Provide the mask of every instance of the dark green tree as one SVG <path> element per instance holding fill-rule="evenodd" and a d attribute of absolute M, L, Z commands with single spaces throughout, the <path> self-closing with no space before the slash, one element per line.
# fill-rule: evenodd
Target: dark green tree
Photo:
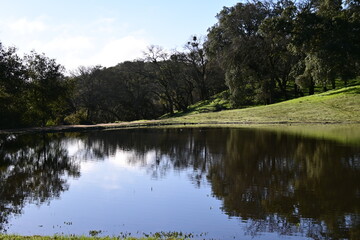
<path fill-rule="evenodd" d="M 24 116 L 24 120 L 28 125 L 39 126 L 44 126 L 48 124 L 54 124 L 57 117 L 58 110 L 62 108 L 59 104 L 63 104 L 64 103 L 62 99 L 64 92 L 66 92 L 66 86 L 63 74 L 64 69 L 61 65 L 57 64 L 55 60 L 47 57 L 43 54 L 39 54 L 33 51 L 30 54 L 25 56 L 24 61 L 26 69 L 27 83 L 26 97 L 27 101 L 27 110 Z"/>
<path fill-rule="evenodd" d="M 297 7 L 293 1 L 287 0 L 282 0 L 270 5 L 271 14 L 269 18 L 264 19 L 260 27 L 260 33 L 265 42 L 265 55 L 267 59 L 266 67 L 268 68 L 269 72 L 270 82 L 275 82 L 278 90 L 282 99 L 289 99 L 288 93 L 289 83 L 293 83 L 294 89 L 294 95 L 298 96 L 298 89 L 295 83 L 294 74 L 293 74 L 296 69 L 298 61 L 300 60 L 302 56 L 291 51 L 291 39 L 294 26 L 294 22 L 297 12 Z"/>
<path fill-rule="evenodd" d="M 2 46 L 0 41 L 0 117 L 0 128 L 5 128 L 23 126 L 22 119 L 22 115 L 26 109 L 25 105 L 24 92 L 26 83 L 25 70 L 22 61 L 18 56 L 15 48 L 6 48 Z"/>
<path fill-rule="evenodd" d="M 157 117 L 164 113 L 161 108 L 157 94 L 156 83 L 151 80 L 151 75 L 149 72 L 150 64 L 143 61 L 139 60 L 137 61 L 128 61 L 117 65 L 113 70 L 118 79 L 121 79 L 124 88 L 126 92 L 126 98 L 123 100 L 128 109 L 126 110 L 129 114 L 130 120 L 143 119 L 149 119 Z"/>
<path fill-rule="evenodd" d="M 161 46 L 150 46 L 144 54 L 146 63 L 150 63 L 149 67 L 150 79 L 156 83 L 156 94 L 161 101 L 166 112 L 173 114 L 175 110 L 181 110 L 186 111 L 187 107 L 191 104 L 192 94 L 194 87 L 192 80 L 186 73 L 188 66 L 181 61 L 181 57 L 175 53 L 176 54 L 169 54 Z"/>
<path fill-rule="evenodd" d="M 100 74 L 102 67 L 98 66 L 88 67 L 80 66 L 76 71 L 72 73 L 73 91 L 72 98 L 74 109 L 74 113 L 70 116 L 67 117 L 67 121 L 73 124 L 78 123 L 85 124 L 94 122 L 97 114 L 98 105 L 101 104 L 101 94 L 100 92 L 103 86 L 101 82 Z"/>
<path fill-rule="evenodd" d="M 96 123 L 120 121 L 128 121 L 140 119 L 150 119 L 159 116 L 163 114 L 159 100 L 156 94 L 156 83 L 151 80 L 151 75 L 148 69 L 149 64 L 142 61 L 128 61 L 109 68 L 103 68 L 99 66 L 91 67 L 80 67 L 77 71 L 73 73 L 72 79 L 74 88 L 73 99 L 74 113 L 65 119 L 70 123 Z"/>
<path fill-rule="evenodd" d="M 358 75 L 359 49 L 358 39 L 359 29 L 359 21 L 356 17 L 357 13 L 352 12 L 353 8 L 349 6 L 344 9 L 344 3 L 339 0 L 321 0 L 305 2 L 301 5 L 300 10 L 295 19 L 293 37 L 293 43 L 298 52 L 305 54 L 303 61 L 303 72 L 297 76 L 297 80 L 300 86 L 310 87 L 310 94 L 314 93 L 313 89 L 315 84 L 319 85 L 326 91 L 329 85 L 334 89 L 336 86 L 336 79 L 339 78 L 343 80 L 346 86 L 348 80 Z"/>
<path fill-rule="evenodd" d="M 274 96 L 275 81 L 270 75 L 266 50 L 266 42 L 259 32 L 259 28 L 264 20 L 269 17 L 270 11 L 268 4 L 258 1 L 248 3 L 239 3 L 234 6 L 229 8 L 225 8 L 217 15 L 218 23 L 209 29 L 208 38 L 206 45 L 207 52 L 210 58 L 214 61 L 218 61 L 224 70 L 225 74 L 226 83 L 230 91 L 232 101 L 235 106 L 239 106 L 253 103 L 256 90 L 261 86 L 268 102 L 272 102 L 273 94 Z"/>
<path fill-rule="evenodd" d="M 185 51 L 177 53 L 179 60 L 183 62 L 187 65 L 189 70 L 187 74 L 189 75 L 188 78 L 192 80 L 194 86 L 195 94 L 194 98 L 197 100 L 207 100 L 210 96 L 220 92 L 226 89 L 225 85 L 224 74 L 223 72 L 216 62 L 211 62 L 206 54 L 204 46 L 205 41 L 202 37 L 192 36 L 190 41 L 188 41 L 184 48 Z"/>

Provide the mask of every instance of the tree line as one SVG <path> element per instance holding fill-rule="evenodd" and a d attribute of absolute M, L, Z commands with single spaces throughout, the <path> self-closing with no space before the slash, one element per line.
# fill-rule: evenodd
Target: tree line
<path fill-rule="evenodd" d="M 233 107 L 240 107 L 258 104 L 268 104 L 313 93 L 317 87 L 325 91 L 339 83 L 346 86 L 349 80 L 360 75 L 360 2 L 356 0 L 308 0 L 297 2 L 289 0 L 281 0 L 276 2 L 255 0 L 229 7 L 224 7 L 217 16 L 217 23 L 209 28 L 207 37 L 192 36 L 181 51 L 168 51 L 159 46 L 149 46 L 141 59 L 123 62 L 108 68 L 98 66 L 80 67 L 69 75 L 65 75 L 65 69 L 53 59 L 33 51 L 21 58 L 16 52 L 16 48 L 0 45 L 0 128 L 53 125 L 58 124 L 94 123 L 156 118 L 167 113 L 172 114 L 176 111 L 186 111 L 190 105 L 198 101 L 205 100 L 217 93 L 227 90 Z"/>
<path fill-rule="evenodd" d="M 296 2 L 289 0 L 281 0 L 276 2 L 266 1 L 256 1 L 245 3 L 239 3 L 232 7 L 223 9 L 218 15 L 218 23 L 209 29 L 207 45 L 208 55 L 217 60 L 225 72 L 226 78 L 226 83 L 230 90 L 233 103 L 237 106 L 251 104 L 255 101 L 262 103 L 272 103 L 281 99 L 300 96 L 304 94 L 314 94 L 315 86 L 321 87 L 325 92 L 330 86 L 335 89 L 337 78 L 347 84 L 348 80 L 359 75 L 360 43 L 360 2 L 356 0 L 343 1 L 339 0 L 311 0 Z"/>

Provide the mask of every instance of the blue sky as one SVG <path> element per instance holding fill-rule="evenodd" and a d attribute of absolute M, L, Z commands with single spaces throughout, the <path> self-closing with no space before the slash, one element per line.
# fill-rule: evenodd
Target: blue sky
<path fill-rule="evenodd" d="M 54 58 L 69 70 L 75 69 L 79 66 L 101 65 L 106 67 L 115 65 L 120 62 L 141 58 L 144 50 L 150 45 L 159 45 L 169 50 L 174 49 L 181 50 L 192 34 L 201 35 L 206 35 L 207 29 L 216 23 L 216 14 L 221 11 L 222 7 L 235 5 L 238 1 L 230 0 L 88 0 L 0 0 L 1 11 L 0 20 L 0 41 L 6 46 L 16 46 L 20 54 L 27 53 L 33 49 L 38 52 L 43 52 L 49 57 Z"/>

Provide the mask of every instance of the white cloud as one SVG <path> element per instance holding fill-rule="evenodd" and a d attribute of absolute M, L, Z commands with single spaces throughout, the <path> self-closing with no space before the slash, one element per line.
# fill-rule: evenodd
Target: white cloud
<path fill-rule="evenodd" d="M 49 40 L 50 41 L 45 41 L 41 39 L 30 41 L 25 45 L 27 45 L 26 52 L 33 50 L 40 53 L 45 53 L 45 55 L 51 58 L 55 58 L 58 63 L 64 66 L 69 70 L 75 70 L 78 66 L 90 64 L 88 60 L 90 55 L 94 52 L 94 41 L 92 38 L 84 36 L 54 36 L 56 37 Z"/>
<path fill-rule="evenodd" d="M 103 18 L 100 18 L 96 20 L 97 23 L 102 24 L 107 23 L 105 24 L 109 23 L 110 24 L 115 22 L 117 20 L 114 18 L 107 17 Z"/>
<path fill-rule="evenodd" d="M 20 54 L 28 53 L 32 50 L 42 53 L 51 58 L 55 58 L 57 62 L 70 71 L 74 70 L 80 66 L 90 66 L 99 65 L 107 67 L 113 66 L 127 60 L 132 60 L 143 57 L 143 51 L 150 45 L 144 36 L 148 34 L 143 30 L 129 31 L 129 25 L 125 22 L 120 22 L 115 18 L 98 18 L 84 25 L 76 23 L 71 24 L 60 22 L 56 24 L 49 24 L 54 20 L 50 17 L 41 16 L 31 19 L 27 18 L 23 18 L 3 20 L 0 25 L 0 32 L 4 33 L 8 37 L 2 39 L 5 43 L 9 43 L 19 48 Z"/>
<path fill-rule="evenodd" d="M 120 23 L 122 24 L 117 23 L 115 18 L 98 18 L 100 19 L 96 19 L 93 23 L 91 23 L 89 27 L 90 31 L 96 34 L 100 34 L 98 33 L 105 34 L 117 34 L 115 33 L 121 31 L 125 32 L 127 28 L 128 30 L 128 25 L 125 23 Z"/>
<path fill-rule="evenodd" d="M 75 52 L 73 51 L 79 52 L 79 51 L 91 49 L 94 46 L 92 41 L 91 38 L 84 36 L 76 36 L 74 37 L 57 37 L 53 39 L 44 45 L 44 48 L 48 50 L 55 50 L 68 51 Z"/>
<path fill-rule="evenodd" d="M 47 42 L 40 39 L 28 42 L 27 52 L 33 49 L 38 52 L 44 53 L 51 58 L 55 58 L 59 64 L 65 66 L 67 70 L 71 71 L 76 69 L 80 66 L 92 66 L 99 65 L 107 67 L 113 66 L 124 61 L 137 59 L 143 57 L 143 52 L 149 44 L 144 38 L 133 36 L 128 36 L 121 38 L 113 39 L 109 40 L 105 39 L 100 40 L 93 37 L 83 36 L 58 36 Z"/>
<path fill-rule="evenodd" d="M 127 36 L 125 37 L 111 40 L 105 43 L 105 44 L 101 49 L 98 54 L 96 54 L 93 58 L 94 63 L 100 64 L 104 66 L 113 66 L 121 62 L 128 60 L 133 60 L 142 57 L 144 51 L 149 44 L 145 39 L 134 37 L 136 36 Z"/>
<path fill-rule="evenodd" d="M 143 57 L 143 52 L 149 44 L 145 39 L 132 36 L 128 36 L 121 38 L 109 40 L 104 40 L 100 41 L 95 39 L 83 36 L 77 36 L 79 37 L 65 38 L 58 38 L 53 40 L 48 43 L 43 43 L 37 42 L 35 49 L 40 51 L 53 58 L 56 58 L 57 62 L 65 66 L 67 70 L 71 71 L 76 69 L 80 66 L 92 66 L 99 65 L 107 67 L 113 66 L 124 61 L 137 59 Z"/>
<path fill-rule="evenodd" d="M 25 18 L 22 18 L 8 24 L 9 29 L 17 34 L 19 34 L 23 35 L 41 32 L 46 30 L 47 29 L 47 25 L 41 20 L 38 19 L 34 20 L 29 20 Z"/>

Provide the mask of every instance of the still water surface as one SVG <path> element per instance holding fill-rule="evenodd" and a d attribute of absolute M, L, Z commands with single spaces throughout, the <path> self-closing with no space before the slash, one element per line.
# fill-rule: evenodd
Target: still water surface
<path fill-rule="evenodd" d="M 186 129 L 133 129 L 70 134 L 44 134 L 0 137 L 0 232 L 27 235 L 77 234 L 88 235 L 90 231 L 101 231 L 101 235 L 117 236 L 124 233 L 135 236 L 162 231 L 175 231 L 194 234 L 196 239 L 360 239 L 360 144 L 349 144 L 326 140 L 255 129 L 216 128 Z"/>

